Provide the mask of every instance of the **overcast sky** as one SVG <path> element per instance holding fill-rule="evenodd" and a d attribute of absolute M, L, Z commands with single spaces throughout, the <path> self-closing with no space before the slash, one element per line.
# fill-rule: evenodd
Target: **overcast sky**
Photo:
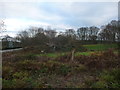
<path fill-rule="evenodd" d="M 99 27 L 108 23 L 112 20 L 117 20 L 118 16 L 118 3 L 116 2 L 0 2 L 0 17 L 5 19 L 5 23 L 7 31 L 6 33 L 12 36 L 15 36 L 16 33 L 18 33 L 18 31 L 24 30 L 24 29 L 29 27 L 30 26 L 39 26 L 45 28 L 48 26 L 51 26 L 51 28 L 54 28 L 59 31 L 64 30 L 70 28 L 76 29 L 83 26 L 97 26 Z"/>

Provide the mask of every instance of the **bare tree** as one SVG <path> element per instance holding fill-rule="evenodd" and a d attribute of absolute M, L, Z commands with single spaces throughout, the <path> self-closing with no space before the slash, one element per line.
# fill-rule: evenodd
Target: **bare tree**
<path fill-rule="evenodd" d="M 89 27 L 82 27 L 77 30 L 77 34 L 80 40 L 87 40 L 88 28 Z"/>
<path fill-rule="evenodd" d="M 4 20 L 0 20 L 0 32 L 1 34 L 6 31 L 5 24 Z"/>
<path fill-rule="evenodd" d="M 76 33 L 74 29 L 66 29 L 65 34 L 66 36 L 71 38 L 72 39 L 76 39 Z"/>
<path fill-rule="evenodd" d="M 6 30 L 5 28 L 5 24 L 4 20 L 0 20 L 0 36 L 3 36 L 3 32 L 7 31 Z M 2 38 L 0 38 L 1 39 L 0 44 L 0 49 L 2 49 Z"/>
<path fill-rule="evenodd" d="M 94 26 L 91 26 L 89 29 L 89 39 L 95 41 L 97 39 L 97 35 L 99 31 L 99 28 Z"/>

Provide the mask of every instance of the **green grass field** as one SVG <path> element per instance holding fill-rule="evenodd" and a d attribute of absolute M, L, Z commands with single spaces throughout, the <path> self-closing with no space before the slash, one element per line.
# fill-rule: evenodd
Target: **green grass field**
<path fill-rule="evenodd" d="M 44 54 L 38 54 L 35 56 L 45 56 L 53 58 L 55 58 L 66 55 L 68 53 L 48 53 Z M 77 52 L 76 51 L 75 56 L 83 55 L 87 56 L 91 54 L 91 53 L 95 53 L 93 51 L 90 51 L 86 52 Z"/>
<path fill-rule="evenodd" d="M 117 48 L 119 46 L 116 44 L 95 44 L 91 45 L 82 45 L 89 50 L 101 51 L 106 50 L 112 48 Z"/>
<path fill-rule="evenodd" d="M 55 58 L 57 57 L 66 55 L 68 53 L 47 53 L 43 54 L 38 54 L 35 56 L 45 56 Z"/>
<path fill-rule="evenodd" d="M 52 58 L 55 58 L 66 55 L 68 53 L 48 53 L 44 54 L 38 54 L 35 56 L 44 56 Z M 89 51 L 85 52 L 77 52 L 76 51 L 75 56 L 78 56 L 83 55 L 88 56 L 94 53 L 99 53 L 99 51 Z M 115 51 L 113 52 L 116 54 L 119 52 Z"/>
<path fill-rule="evenodd" d="M 91 53 L 95 53 L 99 51 L 104 51 L 108 49 L 113 48 L 114 49 L 118 47 L 117 44 L 96 44 L 92 45 L 83 45 L 84 47 L 88 49 L 88 51 L 86 52 L 77 52 L 76 51 L 75 56 L 83 55 L 87 55 L 86 56 L 93 54 Z M 50 53 L 40 54 L 35 55 L 37 56 L 45 56 L 55 58 L 57 57 L 66 55 L 68 52 L 64 53 Z M 117 53 L 116 49 L 114 52 Z M 94 51 L 91 51 L 92 50 Z"/>
<path fill-rule="evenodd" d="M 88 56 L 93 53 L 96 53 L 93 51 L 88 51 L 86 52 L 78 52 L 74 55 L 76 56 L 83 55 Z"/>

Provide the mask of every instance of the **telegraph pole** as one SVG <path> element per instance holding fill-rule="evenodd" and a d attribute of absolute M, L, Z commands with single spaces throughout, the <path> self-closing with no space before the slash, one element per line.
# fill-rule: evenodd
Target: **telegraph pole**
<path fill-rule="evenodd" d="M 118 3 L 118 36 L 119 34 L 118 39 L 118 52 L 120 57 L 120 0 Z"/>

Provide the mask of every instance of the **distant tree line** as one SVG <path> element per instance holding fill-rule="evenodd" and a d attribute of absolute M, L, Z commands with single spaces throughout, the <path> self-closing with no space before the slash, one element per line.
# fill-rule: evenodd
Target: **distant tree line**
<path fill-rule="evenodd" d="M 84 48 L 82 46 L 80 49 L 80 45 L 83 44 L 88 44 L 105 43 L 114 43 L 119 41 L 120 39 L 120 34 L 118 22 L 119 21 L 113 20 L 111 22 L 106 25 L 102 26 L 99 28 L 95 26 L 87 27 L 81 27 L 76 30 L 72 29 L 67 29 L 63 32 L 58 32 L 55 30 L 50 28 L 46 29 L 44 29 L 40 27 L 30 27 L 29 29 L 19 32 L 16 38 L 16 39 L 21 40 L 23 48 L 24 47 L 33 47 L 33 46 L 41 49 L 42 50 L 47 50 L 56 51 L 63 50 L 61 51 L 73 50 L 71 49 L 76 48 L 78 50 L 84 50 Z"/>

